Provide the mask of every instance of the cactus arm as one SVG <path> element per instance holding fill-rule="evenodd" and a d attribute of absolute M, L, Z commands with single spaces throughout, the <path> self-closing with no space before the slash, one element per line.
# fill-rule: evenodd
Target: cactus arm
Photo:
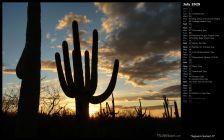
<path fill-rule="evenodd" d="M 61 60 L 60 55 L 61 54 L 57 53 L 55 55 L 56 64 L 58 75 L 59 81 L 62 88 L 62 89 L 66 95 L 67 96 L 71 98 L 74 98 L 75 96 L 75 94 L 71 92 L 67 85 L 67 84 L 65 80 L 61 64 Z"/>
<path fill-rule="evenodd" d="M 93 32 L 93 43 L 92 54 L 92 58 L 91 73 L 91 82 L 90 93 L 92 96 L 95 92 L 97 87 L 98 75 L 97 67 L 98 63 L 98 33 L 96 29 Z"/>
<path fill-rule="evenodd" d="M 69 87 L 72 87 L 73 85 L 73 81 L 71 71 L 70 62 L 69 58 L 68 45 L 66 41 L 63 41 L 62 46 L 63 46 L 63 50 L 64 62 L 64 67 L 66 79 L 66 81 Z"/>
<path fill-rule="evenodd" d="M 97 104 L 106 100 L 112 93 L 115 87 L 116 83 L 117 77 L 119 66 L 119 60 L 116 59 L 114 63 L 114 66 L 112 76 L 109 84 L 105 92 L 98 96 L 91 96 L 90 99 L 90 103 L 95 104 Z"/>
<path fill-rule="evenodd" d="M 84 85 L 83 75 L 82 62 L 81 57 L 80 44 L 78 28 L 78 24 L 77 21 L 73 21 L 72 25 L 73 29 L 73 37 L 74 49 L 72 53 L 73 55 L 73 59 L 74 75 L 74 83 L 77 85 L 78 89 L 83 89 Z"/>
<path fill-rule="evenodd" d="M 90 81 L 90 70 L 89 57 L 89 52 L 87 51 L 85 51 L 85 86 L 87 90 L 89 89 Z"/>

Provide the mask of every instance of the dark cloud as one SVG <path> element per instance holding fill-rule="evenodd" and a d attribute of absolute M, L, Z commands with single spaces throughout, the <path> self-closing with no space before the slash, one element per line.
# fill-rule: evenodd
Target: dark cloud
<path fill-rule="evenodd" d="M 167 87 L 160 90 L 160 95 L 165 95 L 169 97 L 180 97 L 181 93 L 181 86 L 179 85 L 174 85 Z"/>
<path fill-rule="evenodd" d="M 145 85 L 144 81 L 147 80 L 151 81 L 152 80 L 157 80 L 161 79 L 166 78 L 168 73 L 172 71 L 176 70 L 180 67 L 179 60 L 168 62 L 170 61 L 166 61 L 163 55 L 154 55 L 153 57 L 146 59 L 140 62 L 136 62 L 133 66 L 129 66 L 125 67 L 119 71 L 124 75 L 126 75 L 128 76 L 128 80 L 132 81 L 137 84 L 140 85 Z"/>
<path fill-rule="evenodd" d="M 166 97 L 171 98 L 180 98 L 181 94 L 181 85 L 172 85 L 167 87 L 166 87 L 158 91 L 158 93 L 156 93 L 150 96 L 146 96 L 142 98 L 144 99 L 147 100 L 151 100 L 155 99 L 154 100 L 158 99 L 159 100 L 163 100 L 163 95 L 166 95 Z"/>
<path fill-rule="evenodd" d="M 166 97 L 171 98 L 180 98 L 181 94 L 181 86 L 179 85 L 173 85 L 166 87 L 160 90 L 154 94 L 148 95 L 149 94 L 141 95 L 132 96 L 120 97 L 119 97 L 114 98 L 118 101 L 138 101 L 138 99 L 147 100 L 163 100 L 163 95 L 166 95 Z M 150 92 L 154 92 L 156 91 L 150 90 Z"/>
<path fill-rule="evenodd" d="M 127 76 L 129 80 L 135 84 L 140 85 L 144 85 L 146 80 L 158 80 L 162 78 L 166 78 L 169 72 L 174 72 L 179 69 L 180 62 L 180 55 L 170 57 L 169 53 L 174 52 L 179 52 L 180 50 L 180 4 L 178 3 L 110 3 L 99 3 L 95 4 L 101 12 L 107 15 L 107 18 L 103 20 L 102 27 L 104 31 L 108 33 L 107 40 L 101 48 L 100 55 L 102 61 L 105 57 L 111 61 L 117 58 L 121 61 L 120 74 Z M 105 60 L 100 63 L 108 63 Z M 107 66 L 106 64 L 102 64 L 103 67 Z M 111 50 L 109 51 L 103 51 L 105 50 Z"/>

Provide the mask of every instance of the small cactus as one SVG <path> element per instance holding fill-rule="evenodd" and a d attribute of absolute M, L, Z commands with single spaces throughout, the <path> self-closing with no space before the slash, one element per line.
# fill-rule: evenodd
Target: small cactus
<path fill-rule="evenodd" d="M 113 92 L 112 94 L 112 109 L 110 109 L 110 107 L 108 103 L 106 103 L 106 106 L 109 111 L 109 112 L 113 119 L 115 119 L 115 117 L 119 112 L 120 111 L 116 112 L 115 111 L 115 106 Z"/>
<path fill-rule="evenodd" d="M 172 110 L 172 106 L 169 105 L 169 101 L 167 97 L 164 95 L 163 97 L 164 101 L 163 106 L 164 106 L 164 110 L 163 117 L 166 118 L 172 118 L 173 116 L 172 115 L 173 111 Z M 174 105 L 175 107 L 175 102 Z M 170 111 L 169 109 L 170 106 Z"/>
<path fill-rule="evenodd" d="M 98 112 L 98 116 L 101 118 L 108 118 L 109 116 L 109 112 L 107 108 L 102 108 L 101 102 L 100 104 L 100 111 Z M 107 105 L 107 102 L 106 103 Z"/>
<path fill-rule="evenodd" d="M 137 108 L 135 108 L 135 110 L 137 114 L 137 118 L 143 118 L 145 116 L 146 112 L 147 109 L 146 108 L 143 114 L 143 110 L 141 104 L 141 99 L 139 99 L 139 107 Z"/>
<path fill-rule="evenodd" d="M 106 110 L 108 110 L 108 112 L 113 119 L 115 119 L 115 117 L 119 112 L 120 111 L 116 112 L 115 111 L 114 98 L 112 93 L 112 110 L 110 107 L 107 101 L 106 104 Z"/>
<path fill-rule="evenodd" d="M 165 118 L 169 118 L 170 116 L 169 111 L 168 102 L 169 102 L 166 96 L 164 95 L 163 97 L 164 101 L 163 106 L 164 104 L 164 114 Z"/>
<path fill-rule="evenodd" d="M 174 101 L 174 106 L 175 110 L 174 115 L 175 113 L 176 118 L 179 118 L 178 107 L 176 101 Z"/>

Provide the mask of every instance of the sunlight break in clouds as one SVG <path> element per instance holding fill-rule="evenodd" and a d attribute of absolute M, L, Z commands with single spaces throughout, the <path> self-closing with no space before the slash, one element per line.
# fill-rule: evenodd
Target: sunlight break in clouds
<path fill-rule="evenodd" d="M 102 21 L 102 30 L 107 33 L 109 33 L 124 26 L 123 23 L 122 18 L 119 18 L 121 17 L 114 14 L 113 15 L 113 11 L 112 13 L 114 7 L 112 6 L 119 6 L 114 3 L 94 3 L 97 8 L 108 16 L 107 18 L 103 18 Z"/>
<path fill-rule="evenodd" d="M 79 22 L 77 23 L 82 23 L 86 24 L 91 22 L 92 21 L 85 16 L 75 14 L 71 12 L 70 13 L 66 15 L 60 20 L 59 20 L 57 25 L 56 28 L 57 29 L 59 30 L 64 28 L 70 25 L 74 19 L 75 20 Z"/>
<path fill-rule="evenodd" d="M 95 5 L 99 11 L 106 15 L 107 18 L 103 20 L 101 25 L 103 30 L 107 35 L 106 41 L 100 49 L 105 50 L 112 50 L 110 51 L 100 51 L 99 57 L 103 58 L 106 57 L 108 61 L 102 61 L 103 63 L 107 63 L 111 61 L 115 58 L 119 59 L 121 64 L 122 64 L 119 71 L 119 75 L 127 78 L 134 86 L 138 85 L 142 86 L 147 85 L 147 82 L 152 81 L 158 81 L 166 79 L 170 77 L 169 75 L 173 73 L 177 73 L 180 68 L 180 24 L 180 5 L 177 3 L 95 3 Z M 105 69 L 109 69 L 108 64 L 102 64 Z M 118 27 L 115 23 L 117 22 L 123 25 Z M 145 9 L 141 11 L 137 10 L 141 7 Z M 113 21 L 108 23 L 104 21 Z"/>

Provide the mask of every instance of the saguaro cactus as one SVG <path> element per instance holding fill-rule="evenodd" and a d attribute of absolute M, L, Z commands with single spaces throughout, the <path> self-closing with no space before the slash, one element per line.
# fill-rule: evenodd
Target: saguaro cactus
<path fill-rule="evenodd" d="M 164 101 L 163 106 L 164 104 L 164 115 L 166 118 L 170 118 L 169 107 L 169 103 L 168 98 L 164 95 L 163 97 Z"/>
<path fill-rule="evenodd" d="M 167 97 L 164 95 L 163 97 L 164 101 L 163 106 L 164 104 L 164 113 L 163 114 L 164 118 L 172 118 L 172 112 L 173 114 L 172 107 L 172 106 L 169 105 L 169 101 Z M 174 102 L 174 108 L 175 106 L 175 100 Z M 169 106 L 170 106 L 170 110 L 169 111 Z M 176 112 L 176 107 L 175 110 Z M 176 116 L 175 112 L 174 113 Z"/>
<path fill-rule="evenodd" d="M 16 73 L 18 78 L 22 79 L 18 108 L 18 112 L 17 125 L 16 134 L 19 136 L 32 136 L 36 135 L 36 131 L 37 129 L 36 124 L 39 105 L 40 87 L 40 77 L 41 59 L 40 54 L 41 56 L 41 34 L 40 11 L 40 3 L 28 3 L 27 20 L 26 42 L 25 47 L 20 58 L 16 68 Z"/>
<path fill-rule="evenodd" d="M 72 53 L 73 60 L 74 78 L 74 80 L 72 76 L 69 58 L 68 47 L 67 41 L 63 41 L 62 45 L 63 47 L 64 60 L 64 64 L 65 78 L 62 68 L 60 54 L 58 53 L 55 54 L 56 63 L 60 84 L 66 96 L 77 99 L 76 100 L 76 115 L 77 119 L 81 120 L 85 120 L 89 118 L 89 103 L 96 104 L 100 103 L 104 101 L 110 96 L 114 89 L 116 84 L 117 77 L 119 66 L 119 60 L 115 60 L 114 65 L 112 76 L 109 85 L 106 90 L 105 92 L 100 95 L 96 96 L 93 96 L 96 90 L 98 81 L 97 75 L 98 53 L 98 34 L 97 30 L 93 30 L 93 37 L 92 56 L 91 73 L 90 75 L 89 53 L 88 51 L 85 51 L 85 83 L 84 83 L 81 57 L 80 44 L 78 28 L 78 23 L 74 20 L 72 24 L 73 30 L 73 35 L 74 49 Z"/>
<path fill-rule="evenodd" d="M 174 115 L 175 113 L 176 118 L 179 118 L 178 107 L 176 101 L 174 101 L 174 106 L 175 110 Z"/>

